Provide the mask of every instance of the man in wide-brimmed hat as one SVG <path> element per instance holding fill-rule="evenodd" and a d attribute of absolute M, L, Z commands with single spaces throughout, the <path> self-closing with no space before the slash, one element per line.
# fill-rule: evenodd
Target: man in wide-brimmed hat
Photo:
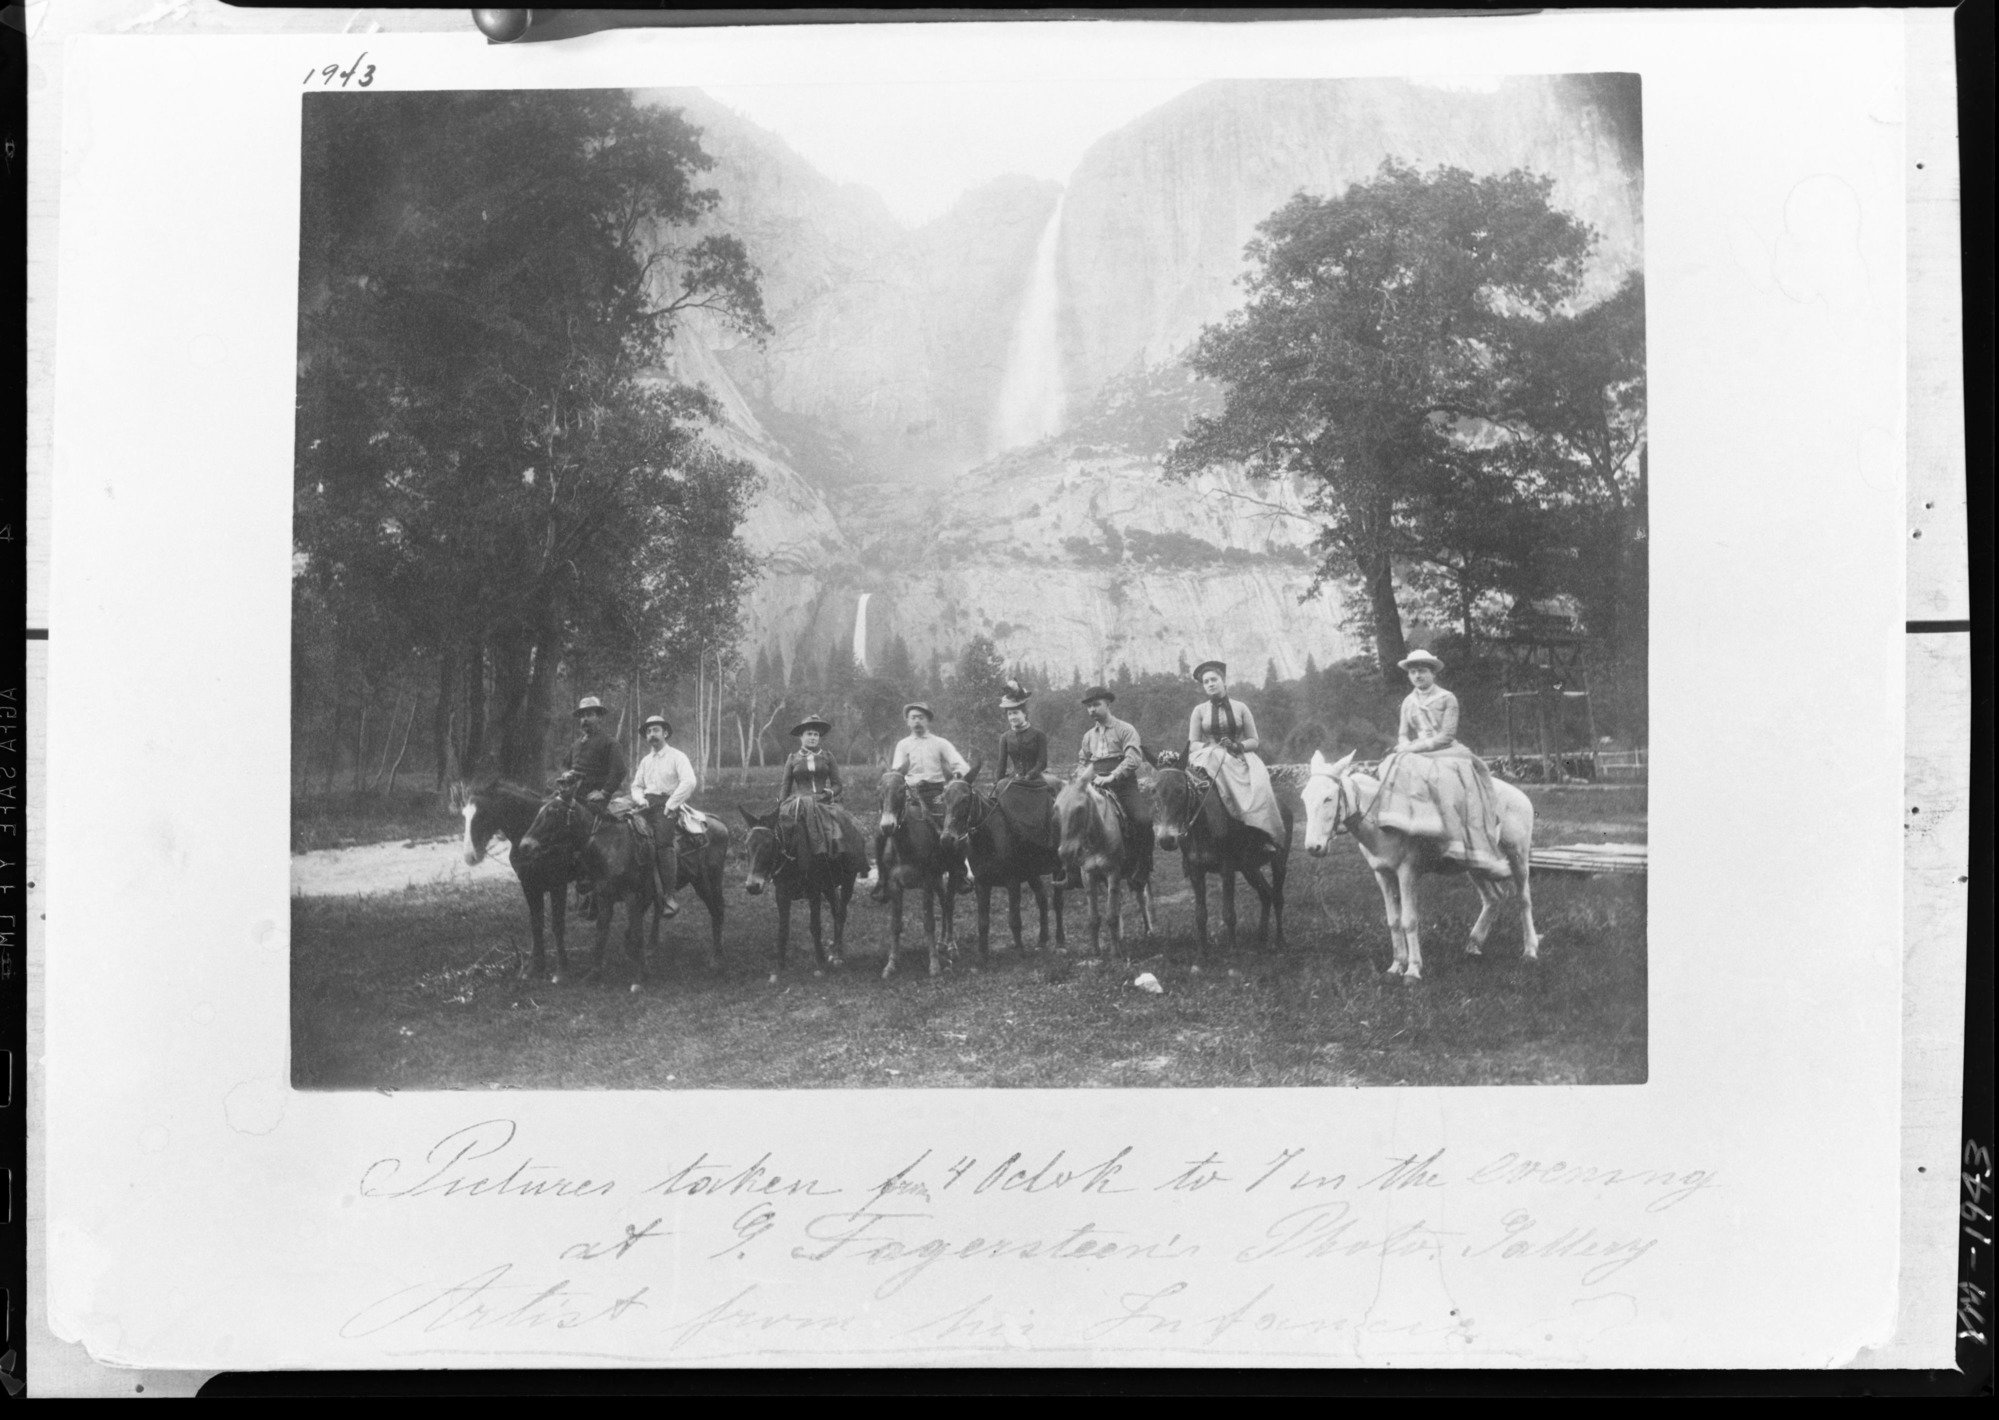
<path fill-rule="evenodd" d="M 633 776 L 630 797 L 641 810 L 642 821 L 652 839 L 661 895 L 660 916 L 667 917 L 677 914 L 678 830 L 683 827 L 697 835 L 705 833 L 705 827 L 689 802 L 698 785 L 693 765 L 686 755 L 668 742 L 673 728 L 662 714 L 647 716 L 642 725 L 649 751 Z"/>
<path fill-rule="evenodd" d="M 1211 659 L 1194 668 L 1193 676 L 1208 698 L 1194 708 L 1189 719 L 1187 763 L 1202 772 L 1218 787 L 1228 811 L 1241 823 L 1263 834 L 1274 846 L 1284 840 L 1282 819 L 1267 769 L 1257 752 L 1261 744 L 1250 707 L 1227 694 L 1227 664 Z"/>
<path fill-rule="evenodd" d="M 948 779 L 969 775 L 970 765 L 950 742 L 932 732 L 930 726 L 935 714 L 927 704 L 912 701 L 903 708 L 910 734 L 897 744 L 889 771 L 903 775 L 910 788 L 916 792 L 930 817 L 937 817 L 937 802 Z M 876 876 L 871 895 L 877 901 L 888 900 L 887 878 L 880 872 L 881 857 L 891 834 L 878 830 L 875 844 Z"/>
<path fill-rule="evenodd" d="M 1144 761 L 1139 733 L 1134 726 L 1115 717 L 1110 708 L 1117 697 L 1101 684 L 1089 687 L 1080 698 L 1092 721 L 1082 738 L 1078 756 L 1078 767 L 1087 766 L 1093 771 L 1092 783 L 1112 794 L 1121 806 L 1135 838 L 1135 876 L 1149 880 L 1153 854 L 1153 837 L 1150 810 L 1139 784 L 1139 767 Z"/>
<path fill-rule="evenodd" d="M 578 797 L 599 809 L 607 803 L 609 795 L 621 789 L 627 780 L 628 766 L 622 747 L 603 729 L 607 711 L 598 696 L 584 696 L 574 712 L 579 732 L 566 753 L 563 763 L 564 770 L 576 776 Z"/>

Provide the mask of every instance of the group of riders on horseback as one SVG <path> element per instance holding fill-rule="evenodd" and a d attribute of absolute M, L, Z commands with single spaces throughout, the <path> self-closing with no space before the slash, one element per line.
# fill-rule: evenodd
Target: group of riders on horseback
<path fill-rule="evenodd" d="M 921 701 L 903 707 L 909 734 L 897 744 L 884 779 L 873 839 L 841 802 L 845 789 L 837 761 L 822 745 L 833 723 L 815 714 L 790 729 L 799 746 L 785 761 L 776 809 L 761 817 L 743 811 L 750 828 L 748 889 L 778 888 L 780 962 L 793 899 L 810 899 L 816 949 L 821 900 L 832 906 L 836 965 L 847 902 L 857 878 L 870 878 L 874 900 L 895 905 L 889 971 L 902 930 L 902 892 L 921 887 L 936 972 L 935 908 L 941 901 L 948 933 L 951 898 L 977 883 L 981 951 L 986 945 L 992 887 L 1010 889 L 1013 936 L 1020 941 L 1020 888 L 1030 887 L 1048 925 L 1042 877 L 1055 885 L 1056 934 L 1061 941 L 1061 890 L 1087 888 L 1095 934 L 1099 885 L 1109 884 L 1113 945 L 1120 935 L 1121 887 L 1133 887 L 1151 931 L 1150 881 L 1155 844 L 1184 854 L 1203 949 L 1207 942 L 1206 876 L 1220 874 L 1228 936 L 1234 938 L 1234 875 L 1241 874 L 1262 900 L 1266 933 L 1274 911 L 1278 944 L 1283 941 L 1283 888 L 1294 820 L 1274 793 L 1251 708 L 1227 693 L 1227 665 L 1211 659 L 1193 670 L 1205 696 L 1190 713 L 1184 749 L 1148 752 L 1136 728 L 1114 714 L 1115 693 L 1095 684 L 1080 698 L 1090 717 L 1070 780 L 1049 771 L 1049 738 L 1029 721 L 1030 691 L 1008 680 L 1000 705 L 1009 726 L 998 742 L 994 789 L 977 790 L 978 768 L 932 728 L 935 713 Z M 605 725 L 606 709 L 595 696 L 583 698 L 551 810 L 582 811 L 590 834 L 624 824 L 627 893 L 651 900 L 656 920 L 678 913 L 677 888 L 688 881 L 708 900 L 719 951 L 721 865 L 728 852 L 728 829 L 691 806 L 698 784 L 690 759 L 670 743 L 672 725 L 660 714 L 642 722 L 648 751 L 634 771 Z M 1442 663 L 1421 650 L 1400 663 L 1414 686 L 1402 709 L 1399 741 L 1364 809 L 1370 825 L 1436 844 L 1441 863 L 1498 879 L 1526 869 L 1516 843 L 1501 844 L 1501 814 L 1487 766 L 1456 739 L 1458 702 L 1434 682 Z M 586 913 L 597 914 L 591 877 L 579 870 L 575 878 Z M 1338 796 L 1330 802 L 1343 826 L 1364 807 Z M 1150 802 L 1139 784 L 1144 763 L 1157 770 Z M 1307 809 L 1326 798 L 1315 783 L 1307 786 Z M 1315 820 L 1314 853 L 1325 835 Z"/>

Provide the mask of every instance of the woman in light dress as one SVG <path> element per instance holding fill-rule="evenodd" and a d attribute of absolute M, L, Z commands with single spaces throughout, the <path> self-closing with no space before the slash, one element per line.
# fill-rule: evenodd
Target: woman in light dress
<path fill-rule="evenodd" d="M 1500 813 L 1490 773 L 1483 760 L 1458 740 L 1459 704 L 1454 694 L 1435 683 L 1445 665 L 1429 651 L 1417 650 L 1397 664 L 1409 677 L 1413 689 L 1402 704 L 1397 747 L 1378 767 L 1382 788 L 1368 814 L 1380 826 L 1439 841 L 1444 858 L 1501 877 L 1511 872 L 1500 846 Z"/>
<path fill-rule="evenodd" d="M 1273 844 L 1285 841 L 1284 827 L 1266 766 L 1258 754 L 1260 743 L 1253 716 L 1246 704 L 1227 695 L 1225 662 L 1210 660 L 1195 668 L 1193 676 L 1209 697 L 1191 712 L 1188 734 L 1188 764 L 1214 780 L 1235 819 L 1267 836 Z"/>

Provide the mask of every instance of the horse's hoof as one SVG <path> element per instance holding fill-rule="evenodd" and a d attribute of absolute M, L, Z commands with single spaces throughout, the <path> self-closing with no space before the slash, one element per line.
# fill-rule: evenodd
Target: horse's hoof
<path fill-rule="evenodd" d="M 827 965 L 827 969 L 832 970 L 838 970 L 844 968 L 845 964 L 844 958 L 838 955 L 834 955 L 828 959 Z"/>
<path fill-rule="evenodd" d="M 1197 963 L 1190 966 L 1189 973 L 1192 976 L 1199 976 L 1203 974 L 1202 967 Z"/>
<path fill-rule="evenodd" d="M 637 982 L 633 982 L 628 987 L 628 994 L 638 994 L 641 989 L 641 984 Z"/>
<path fill-rule="evenodd" d="M 767 984 L 776 985 L 780 982 L 778 973 L 774 972 L 769 975 Z"/>
<path fill-rule="evenodd" d="M 881 979 L 885 981 L 891 979 L 895 972 L 895 965 L 891 963 L 885 966 L 881 974 Z"/>
<path fill-rule="evenodd" d="M 1483 955 L 1481 947 L 1477 942 L 1468 942 L 1465 948 L 1464 954 L 1468 957 L 1479 957 Z"/>
<path fill-rule="evenodd" d="M 1387 967 L 1384 974 L 1393 977 L 1398 977 L 1403 975 L 1405 971 L 1405 967 L 1400 963 L 1393 963 Z"/>

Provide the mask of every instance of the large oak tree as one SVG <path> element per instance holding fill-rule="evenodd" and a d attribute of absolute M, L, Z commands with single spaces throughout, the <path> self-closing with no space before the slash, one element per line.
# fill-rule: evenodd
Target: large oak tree
<path fill-rule="evenodd" d="M 565 661 L 627 668 L 665 648 L 668 667 L 727 637 L 752 561 L 736 534 L 754 485 L 749 466 L 720 456 L 701 436 L 715 412 L 707 396 L 660 373 L 677 322 L 700 309 L 759 334 L 767 330 L 754 268 L 734 237 L 697 233 L 717 194 L 696 184 L 712 163 L 680 114 L 603 90 L 315 96 L 304 111 L 295 537 L 301 577 L 333 615 L 368 613 L 382 635 L 438 666 L 440 701 L 465 710 L 460 754 L 527 778 L 541 769 L 557 676 Z"/>

